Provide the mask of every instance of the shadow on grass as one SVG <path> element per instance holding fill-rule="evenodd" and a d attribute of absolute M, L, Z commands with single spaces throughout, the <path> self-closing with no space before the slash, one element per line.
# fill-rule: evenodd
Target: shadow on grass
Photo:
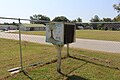
<path fill-rule="evenodd" d="M 68 75 L 71 73 L 79 68 L 80 68 L 88 63 L 85 63 L 81 65 L 74 69 L 69 72 L 70 73 L 64 74 L 63 72 L 59 72 L 60 74 L 68 78 L 65 80 L 89 80 L 82 77 L 75 75 Z"/>
<path fill-rule="evenodd" d="M 83 59 L 82 59 L 76 57 L 70 56 L 68 57 L 74 59 L 78 60 L 83 61 L 87 63 L 89 63 L 100 66 L 112 69 L 120 70 L 119 69 L 118 67 L 114 67 L 107 65 L 105 65 L 97 63 Z"/>
<path fill-rule="evenodd" d="M 59 72 L 60 74 L 68 78 L 64 79 L 66 80 L 88 80 L 88 79 L 75 75 L 69 75 L 73 70 L 69 73 L 67 74 L 65 74 L 61 72 Z"/>
<path fill-rule="evenodd" d="M 79 68 L 80 68 L 88 63 L 85 63 L 72 70 L 68 73 L 66 74 L 69 74 L 78 69 Z"/>
<path fill-rule="evenodd" d="M 79 68 L 80 68 L 87 64 L 88 63 L 94 64 L 95 65 L 104 67 L 112 69 L 119 70 L 117 67 L 114 67 L 110 66 L 97 63 L 83 59 L 72 56 L 70 56 L 68 57 L 74 59 L 78 60 L 86 62 L 85 63 L 70 71 L 69 73 L 65 74 L 63 72 L 59 72 L 60 74 L 68 78 L 65 80 L 88 80 L 88 79 L 75 75 L 68 75 L 71 73 Z"/>
<path fill-rule="evenodd" d="M 72 76 L 68 76 L 66 80 L 89 80 L 84 78 L 83 78 L 79 76 L 73 75 Z"/>
<path fill-rule="evenodd" d="M 30 76 L 30 74 L 29 76 L 27 72 L 23 70 L 22 73 L 27 77 L 28 77 L 29 80 L 33 80 Z"/>

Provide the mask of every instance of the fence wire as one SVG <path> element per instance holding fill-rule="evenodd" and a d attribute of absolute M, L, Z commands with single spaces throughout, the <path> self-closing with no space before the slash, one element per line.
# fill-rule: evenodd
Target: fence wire
<path fill-rule="evenodd" d="M 52 63 L 55 63 L 57 58 L 56 55 L 57 51 L 55 50 L 54 46 L 48 45 L 45 41 L 45 25 L 39 24 L 37 25 L 33 24 L 29 24 L 19 23 L 16 25 L 7 25 L 9 24 L 4 25 L 0 25 L 0 79 L 6 79 L 6 77 L 10 75 L 10 71 L 9 73 L 8 70 L 14 68 L 23 66 L 23 68 L 25 71 L 29 71 L 33 70 L 32 68 L 36 66 L 40 66 Z M 120 28 L 120 23 L 111 23 L 113 22 L 109 23 L 85 23 L 81 23 L 77 24 L 76 29 L 76 36 L 77 40 L 76 41 L 76 45 L 75 43 L 71 45 L 70 46 L 74 48 L 80 48 L 80 50 L 76 49 L 70 49 L 70 58 L 77 59 L 75 60 L 80 60 L 94 64 L 100 65 L 110 68 L 119 70 L 120 68 L 120 56 L 116 56 L 118 54 L 120 53 Z M 62 57 L 64 57 L 65 59 L 66 53 L 66 48 L 64 48 L 62 54 L 63 52 Z M 69 62 L 70 61 L 63 63 L 67 65 L 62 65 L 63 67 L 66 66 L 70 67 Z M 37 73 L 31 73 L 32 77 L 33 75 L 40 76 Z M 24 80 L 27 78 L 22 77 L 18 77 Z M 112 57 L 113 53 L 115 54 L 115 56 L 116 57 Z M 107 57 L 106 55 L 102 55 L 102 56 L 99 54 L 107 54 Z M 20 45 L 20 37 L 21 39 L 21 46 Z M 78 63 L 79 62 L 75 62 L 76 66 Z M 111 56 L 108 56 L 108 54 L 111 54 Z M 93 53 L 97 53 L 98 54 L 93 54 Z M 70 69 L 73 67 L 72 65 Z M 20 46 L 21 48 L 21 50 L 20 51 Z M 22 55 L 19 54 L 21 53 Z M 19 31 L 20 29 L 20 33 Z"/>
<path fill-rule="evenodd" d="M 18 42 L 19 38 L 18 34 L 13 34 L 15 35 L 2 31 L 0 33 L 0 79 L 5 77 L 9 75 L 9 74 L 8 70 L 12 68 L 14 68 L 18 66 L 19 66 L 20 62 L 19 53 L 19 40 Z"/>
<path fill-rule="evenodd" d="M 0 79 L 2 79 L 6 78 L 6 76 L 10 75 L 10 71 L 9 73 L 8 70 L 19 67 L 24 67 L 22 68 L 27 69 L 29 67 L 34 66 L 40 64 L 45 64 L 45 62 L 48 62 L 53 60 L 56 59 L 55 52 L 54 53 L 50 51 L 46 54 L 47 48 L 51 47 L 50 46 L 46 46 L 42 44 L 46 42 L 44 40 L 43 38 L 45 37 L 37 35 L 36 36 L 33 34 L 28 35 L 22 34 L 21 33 L 25 31 L 21 31 L 21 32 L 19 35 L 19 30 L 15 29 L 16 30 L 3 30 L 5 29 L 1 30 L 0 35 L 0 55 L 1 53 L 0 58 Z M 25 27 L 24 25 L 20 24 L 20 27 Z M 20 41 L 19 43 L 20 39 L 20 37 L 21 35 L 21 42 Z M 6 25 L 4 26 L 8 26 L 10 25 Z M 17 25 L 16 28 L 18 27 Z M 21 43 L 21 45 L 19 44 Z M 21 50 L 20 48 L 21 47 Z"/>

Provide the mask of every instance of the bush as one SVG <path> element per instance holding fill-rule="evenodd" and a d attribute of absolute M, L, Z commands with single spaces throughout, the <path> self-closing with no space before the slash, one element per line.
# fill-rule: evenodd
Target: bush
<path fill-rule="evenodd" d="M 105 31 L 108 30 L 108 26 L 107 28 L 106 26 Z"/>

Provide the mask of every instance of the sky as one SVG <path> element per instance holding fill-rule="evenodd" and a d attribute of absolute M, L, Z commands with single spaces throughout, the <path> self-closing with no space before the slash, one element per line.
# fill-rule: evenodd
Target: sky
<path fill-rule="evenodd" d="M 47 16 L 51 18 L 51 20 L 56 17 L 59 16 L 64 16 L 71 20 L 73 20 L 79 17 L 81 18 L 83 22 L 89 22 L 89 20 L 93 17 L 95 16 L 93 15 L 97 15 L 102 19 L 104 17 L 114 18 L 114 17 L 118 15 L 118 14 L 115 9 L 114 11 L 113 4 L 116 4 L 120 2 L 120 0 L 0 0 L 0 17 L 5 17 L 20 18 L 24 18 L 29 19 L 30 17 L 31 16 L 35 14 L 41 14 Z M 0 21 L 2 21 L 1 18 Z"/>

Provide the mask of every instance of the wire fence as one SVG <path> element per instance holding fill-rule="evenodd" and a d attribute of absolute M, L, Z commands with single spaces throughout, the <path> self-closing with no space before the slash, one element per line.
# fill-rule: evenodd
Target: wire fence
<path fill-rule="evenodd" d="M 23 24 L 19 21 L 22 20 L 24 20 L 31 21 L 27 19 L 7 18 L 0 17 L 0 18 L 5 19 L 11 19 L 18 20 L 18 23 L 17 23 L 13 25 L 8 24 L 0 25 L 0 80 L 4 80 L 11 76 L 10 71 L 8 70 L 15 68 L 20 68 L 23 70 L 25 70 L 30 71 L 34 69 L 31 69 L 37 66 L 42 66 L 48 64 L 55 63 L 57 60 L 56 52 L 54 46 L 48 45 L 49 44 L 45 42 L 45 25 L 39 24 L 38 25 L 32 24 Z M 107 23 L 102 22 L 104 23 L 81 23 L 77 24 L 76 31 L 76 35 L 77 39 L 75 44 L 69 45 L 74 48 L 80 48 L 80 52 L 81 51 L 85 49 L 88 51 L 84 54 L 80 54 L 76 53 L 73 49 L 70 50 L 70 53 L 74 53 L 75 52 L 75 54 L 70 54 L 72 59 L 73 58 L 78 59 L 78 58 L 83 60 L 84 59 L 90 61 L 91 61 L 91 63 L 97 62 L 102 65 L 107 67 L 119 70 L 120 68 L 120 56 L 114 56 L 116 57 L 108 56 L 110 57 L 99 56 L 99 52 L 104 53 L 109 53 L 112 55 L 111 53 L 115 53 L 119 54 L 120 52 L 120 31 L 119 33 L 120 27 L 120 23 L 116 22 L 111 22 Z M 92 56 L 86 53 L 91 53 L 87 50 L 98 51 L 95 57 L 91 52 Z M 63 51 L 64 54 L 62 54 L 63 59 L 65 59 L 67 54 L 66 53 L 66 47 Z M 32 79 L 28 76 L 28 78 Z M 21 79 L 23 78 L 21 77 L 20 77 Z"/>
<path fill-rule="evenodd" d="M 28 68 L 26 67 L 36 66 L 38 64 L 45 64 L 45 62 L 48 62 L 52 60 L 53 58 L 53 60 L 57 57 L 53 55 L 54 56 L 48 56 L 53 54 L 46 54 L 45 52 L 47 49 L 47 47 L 49 48 L 50 46 L 47 46 L 43 45 L 44 42 L 45 44 L 44 37 L 34 36 L 34 34 L 28 35 L 21 34 L 22 28 L 25 27 L 25 26 L 20 23 L 16 26 L 12 25 L 13 26 L 9 25 L 2 25 L 0 26 L 4 28 L 2 30 L 1 28 L 0 37 L 0 55 L 1 53 L 0 58 L 0 79 L 6 79 L 10 74 L 14 74 L 12 73 L 11 73 L 13 68 L 13 71 L 19 68 L 23 69 L 21 70 Z M 43 58 L 41 60 L 41 57 L 45 57 Z M 40 44 L 41 42 L 42 44 Z"/>
<path fill-rule="evenodd" d="M 47 56 L 47 53 L 45 56 L 44 50 L 48 49 L 47 48 L 47 46 L 41 45 L 39 45 L 41 41 L 42 44 L 43 39 L 42 41 L 39 40 L 39 36 L 35 36 L 34 40 L 33 37 L 30 36 L 32 35 L 19 35 L 19 31 L 18 30 L 17 34 L 11 33 L 11 30 L 10 32 L 8 31 L 2 31 L 4 32 L 0 32 L 0 47 L 1 45 L 0 50 L 0 78 L 3 78 L 9 75 L 11 73 L 8 70 L 18 67 L 25 68 L 30 66 L 34 66 L 37 62 L 37 65 L 39 62 L 39 65 L 42 61 L 42 63 L 46 61 L 48 62 L 48 61 L 52 59 L 52 57 L 53 57 L 55 56 L 50 56 L 49 58 L 49 53 Z M 48 56 L 48 58 L 45 58 L 41 60 L 41 57 L 46 57 Z M 39 42 L 39 44 L 36 43 Z M 19 37 L 21 36 L 21 38 Z M 19 40 L 21 39 L 21 41 Z"/>

